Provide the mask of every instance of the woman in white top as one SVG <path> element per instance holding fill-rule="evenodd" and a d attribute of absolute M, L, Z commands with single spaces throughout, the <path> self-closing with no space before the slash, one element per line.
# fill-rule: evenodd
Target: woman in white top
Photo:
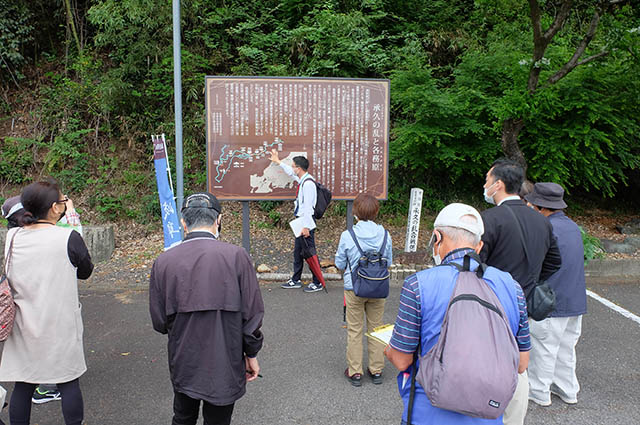
<path fill-rule="evenodd" d="M 9 408 L 11 425 L 28 424 L 30 419 L 31 397 L 37 384 L 57 384 L 62 397 L 63 416 L 67 425 L 81 425 L 83 418 L 83 402 L 78 379 L 86 370 L 82 339 L 83 327 L 77 288 L 77 279 L 87 279 L 91 274 L 93 267 L 87 248 L 81 236 L 74 230 L 55 225 L 65 213 L 67 201 L 63 196 L 57 183 L 53 179 L 31 184 L 24 189 L 21 195 L 21 202 L 25 210 L 23 218 L 24 227 L 11 229 L 7 234 L 5 252 L 7 273 L 17 308 L 14 326 L 11 334 L 4 345 L 0 367 L 0 381 L 16 381 Z"/>

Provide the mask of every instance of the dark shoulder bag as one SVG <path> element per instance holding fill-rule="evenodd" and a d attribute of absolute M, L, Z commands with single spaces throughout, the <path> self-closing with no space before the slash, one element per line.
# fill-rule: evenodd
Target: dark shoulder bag
<path fill-rule="evenodd" d="M 555 310 L 556 300 L 555 292 L 546 281 L 539 281 L 539 276 L 533 276 L 534 287 L 533 289 L 527 296 L 526 294 L 528 315 L 536 321 L 540 321 L 546 319 Z M 509 206 L 505 204 L 506 208 L 511 214 L 516 222 L 522 244 L 524 248 L 525 256 L 530 267 L 530 258 L 521 225 L 515 214 Z"/>

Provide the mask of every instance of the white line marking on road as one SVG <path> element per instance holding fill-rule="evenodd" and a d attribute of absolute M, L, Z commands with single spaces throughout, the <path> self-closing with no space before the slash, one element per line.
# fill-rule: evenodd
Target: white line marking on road
<path fill-rule="evenodd" d="M 598 301 L 608 307 L 626 317 L 632 320 L 640 325 L 640 317 L 625 309 L 604 298 L 597 294 L 587 289 L 587 295 Z"/>

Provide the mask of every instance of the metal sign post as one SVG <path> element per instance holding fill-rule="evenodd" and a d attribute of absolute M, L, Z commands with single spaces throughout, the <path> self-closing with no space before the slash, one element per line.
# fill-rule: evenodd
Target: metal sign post
<path fill-rule="evenodd" d="M 242 223 L 242 236 L 243 246 L 249 255 L 251 255 L 250 244 L 250 214 L 249 201 L 242 201 L 242 212 L 243 216 Z"/>
<path fill-rule="evenodd" d="M 182 206 L 184 196 L 183 185 L 183 138 L 182 115 L 182 97 L 181 74 L 181 40 L 180 17 L 180 0 L 173 0 L 172 4 L 173 12 L 173 48 L 174 70 L 174 103 L 175 125 L 176 163 L 177 205 Z"/>

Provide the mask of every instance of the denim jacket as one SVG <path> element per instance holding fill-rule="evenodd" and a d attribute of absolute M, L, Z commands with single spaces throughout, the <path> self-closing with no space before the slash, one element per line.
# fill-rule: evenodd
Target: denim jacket
<path fill-rule="evenodd" d="M 361 255 L 352 238 L 347 229 L 341 235 L 338 248 L 335 257 L 335 265 L 340 269 L 344 270 L 344 290 L 353 290 L 351 279 L 351 270 L 356 266 Z M 384 237 L 386 231 L 382 225 L 379 225 L 372 221 L 358 221 L 353 228 L 361 248 L 364 252 L 372 250 L 380 250 Z M 383 255 L 388 260 L 388 264 L 392 265 L 392 241 L 389 234 Z M 350 264 L 351 268 L 347 265 Z"/>

